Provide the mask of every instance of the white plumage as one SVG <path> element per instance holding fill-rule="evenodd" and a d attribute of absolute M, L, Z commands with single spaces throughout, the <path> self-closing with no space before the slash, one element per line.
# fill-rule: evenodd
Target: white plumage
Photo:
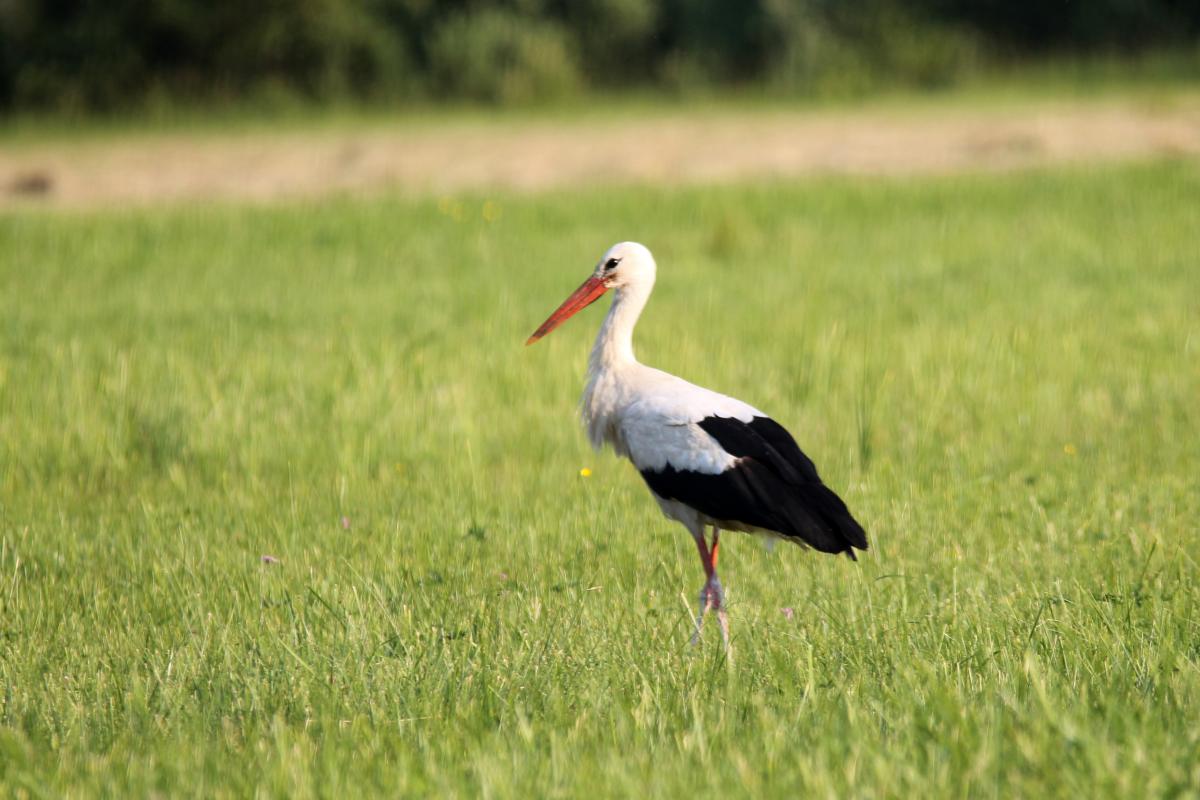
<path fill-rule="evenodd" d="M 590 416 L 597 404 L 585 394 L 583 405 L 583 416 L 592 434 L 593 446 L 610 443 L 618 453 L 627 456 L 639 470 L 660 470 L 668 464 L 678 469 L 713 474 L 721 473 L 732 465 L 734 458 L 696 424 L 707 417 L 716 416 L 733 418 L 747 422 L 762 413 L 741 401 L 707 390 L 655 369 L 635 363 L 609 366 L 606 384 L 616 399 L 612 402 L 598 404 L 609 409 L 600 416 Z"/>

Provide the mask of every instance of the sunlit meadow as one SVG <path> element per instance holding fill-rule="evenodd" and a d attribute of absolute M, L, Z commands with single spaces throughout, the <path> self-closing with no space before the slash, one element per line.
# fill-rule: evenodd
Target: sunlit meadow
<path fill-rule="evenodd" d="M 614 188 L 549 194 L 331 200 L 269 207 L 206 206 L 133 212 L 14 213 L 0 218 L 0 794 L 22 796 L 152 794 L 293 796 L 420 795 L 512 797 L 603 795 L 883 797 L 1197 796 L 1200 785 L 1200 490 L 1200 165 L 1171 161 L 1141 166 L 918 180 L 825 180 L 696 189 Z M 788 426 L 869 531 L 872 549 L 856 563 L 730 535 L 722 559 L 735 639 L 730 663 L 713 628 L 697 649 L 688 648 L 689 607 L 704 577 L 687 533 L 661 516 L 632 467 L 589 450 L 575 419 L 587 351 L 603 310 L 595 306 L 531 349 L 523 340 L 615 240 L 640 239 L 658 255 L 659 285 L 637 334 L 641 359 L 755 404 Z"/>

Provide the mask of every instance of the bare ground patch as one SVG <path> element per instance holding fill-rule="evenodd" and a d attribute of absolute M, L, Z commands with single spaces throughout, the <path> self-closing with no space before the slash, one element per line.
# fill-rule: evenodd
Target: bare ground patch
<path fill-rule="evenodd" d="M 70 208 L 207 200 L 267 200 L 393 189 L 438 193 L 498 188 L 530 191 L 602 183 L 685 183 L 826 173 L 857 174 L 909 174 L 1001 170 L 1067 162 L 1200 155 L 1200 96 L 1186 95 L 1155 105 L 1133 100 L 1073 101 L 991 109 L 812 111 L 671 112 L 611 120 L 547 120 L 433 124 L 397 122 L 336 131 L 291 130 L 221 135 L 190 135 L 185 132 L 109 140 L 31 144 L 0 150 L 0 209 L 31 205 Z"/>

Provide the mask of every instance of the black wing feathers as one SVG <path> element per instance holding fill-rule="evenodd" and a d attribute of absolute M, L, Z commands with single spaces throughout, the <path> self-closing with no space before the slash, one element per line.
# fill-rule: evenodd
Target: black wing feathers
<path fill-rule="evenodd" d="M 845 552 L 853 559 L 853 548 L 868 549 L 865 532 L 838 496 L 823 484 L 812 461 L 803 453 L 787 430 L 769 418 L 755 417 L 748 423 L 735 419 L 715 416 L 706 418 L 697 424 L 727 452 L 739 459 L 738 463 L 723 473 L 710 475 L 676 470 L 670 465 L 660 471 L 643 471 L 643 476 L 650 488 L 662 497 L 680 500 L 714 519 L 739 522 L 800 539 L 817 550 L 832 553 Z"/>
<path fill-rule="evenodd" d="M 733 418 L 719 417 L 707 417 L 697 424 L 715 439 L 725 451 L 738 458 L 749 457 L 769 464 L 790 483 L 821 482 L 814 463 L 800 449 L 788 431 L 772 419 L 764 417 L 754 417 L 749 424 Z"/>

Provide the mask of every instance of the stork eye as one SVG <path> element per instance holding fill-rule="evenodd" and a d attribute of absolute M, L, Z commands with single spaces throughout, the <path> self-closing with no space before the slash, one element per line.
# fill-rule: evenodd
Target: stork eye
<path fill-rule="evenodd" d="M 617 258 L 611 258 L 604 264 L 604 271 L 611 271 L 615 269 L 619 264 L 621 259 Z"/>

